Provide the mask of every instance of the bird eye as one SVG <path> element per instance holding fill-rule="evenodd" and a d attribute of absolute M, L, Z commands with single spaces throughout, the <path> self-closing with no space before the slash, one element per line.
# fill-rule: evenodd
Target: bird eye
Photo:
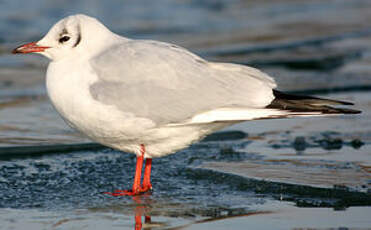
<path fill-rule="evenodd" d="M 59 43 L 63 43 L 68 41 L 70 38 L 69 36 L 64 36 L 59 39 Z"/>

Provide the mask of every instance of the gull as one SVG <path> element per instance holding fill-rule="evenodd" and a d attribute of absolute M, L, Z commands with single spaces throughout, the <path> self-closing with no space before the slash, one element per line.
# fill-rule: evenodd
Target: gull
<path fill-rule="evenodd" d="M 80 14 L 67 17 L 57 22 L 41 40 L 23 45 L 13 50 L 13 53 L 39 53 L 50 59 L 46 75 L 46 84 L 48 95 L 56 110 L 69 125 L 94 141 L 115 149 L 136 154 L 136 169 L 132 190 L 118 190 L 108 193 L 115 196 L 142 194 L 152 190 L 151 177 L 152 158 L 164 156 L 185 148 L 191 144 L 200 140 L 211 133 L 237 123 L 252 120 L 360 113 L 360 111 L 340 107 L 336 105 L 353 105 L 349 102 L 314 97 L 288 94 L 277 90 L 274 79 L 257 69 L 243 65 L 228 63 L 209 62 L 185 49 L 177 45 L 151 40 L 135 40 L 120 36 L 112 32 L 96 19 L 85 15 Z M 145 159 L 143 182 L 141 175 Z"/>

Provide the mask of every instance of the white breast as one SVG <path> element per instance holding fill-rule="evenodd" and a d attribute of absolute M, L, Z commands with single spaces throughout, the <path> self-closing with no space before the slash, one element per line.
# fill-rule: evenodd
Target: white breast
<path fill-rule="evenodd" d="M 135 118 L 129 113 L 124 113 L 109 105 L 104 105 L 93 99 L 89 91 L 89 86 L 96 81 L 96 77 L 89 67 L 86 63 L 73 63 L 68 62 L 68 64 L 61 62 L 52 62 L 48 68 L 46 81 L 48 94 L 52 102 L 56 109 L 60 114 L 72 127 L 77 129 L 94 139 L 108 137 L 112 140 L 116 138 L 121 139 L 127 136 L 133 137 L 139 135 L 137 132 L 138 129 L 130 128 L 133 124 Z M 149 126 L 148 121 L 143 124 Z"/>

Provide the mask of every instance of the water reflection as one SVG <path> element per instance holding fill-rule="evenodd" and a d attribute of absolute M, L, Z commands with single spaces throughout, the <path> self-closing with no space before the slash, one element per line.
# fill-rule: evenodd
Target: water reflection
<path fill-rule="evenodd" d="M 151 218 L 150 214 L 151 210 L 151 203 L 154 201 L 150 198 L 150 194 L 142 194 L 144 195 L 134 196 L 132 198 L 136 205 L 134 206 L 135 224 L 135 230 L 139 230 L 143 228 L 143 224 L 145 229 L 152 229 L 151 224 Z M 142 217 L 144 217 L 144 224 L 142 221 Z"/>

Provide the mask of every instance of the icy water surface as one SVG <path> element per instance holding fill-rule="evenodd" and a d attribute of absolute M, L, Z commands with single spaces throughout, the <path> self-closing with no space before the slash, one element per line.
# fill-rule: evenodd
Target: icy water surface
<path fill-rule="evenodd" d="M 35 0 L 31 1 L 0 1 L 0 229 L 145 229 L 292 229 L 297 228 L 326 229 L 331 228 L 370 229 L 371 181 L 371 53 L 370 0 L 316 0 L 308 1 L 290 0 L 254 1 L 225 0 L 145 1 L 51 1 Z M 113 31 L 130 37 L 156 39 L 176 43 L 194 51 L 209 60 L 255 65 L 276 78 L 280 90 L 350 101 L 356 103 L 355 108 L 363 111 L 362 115 L 247 122 L 229 128 L 173 155 L 153 160 L 153 192 L 139 197 L 109 197 L 102 192 L 131 187 L 135 161 L 134 156 L 91 143 L 88 139 L 68 128 L 49 103 L 44 86 L 44 78 L 47 61 L 34 55 L 16 56 L 9 54 L 10 50 L 21 43 L 38 40 L 58 19 L 74 13 L 86 13 L 99 18 Z"/>
<path fill-rule="evenodd" d="M 116 225 L 130 227 L 134 222 L 134 215 L 151 217 L 154 225 L 160 227 L 172 227 L 200 223 L 206 220 L 254 215 L 265 215 L 271 213 L 280 213 L 281 208 L 290 209 L 294 203 L 297 207 L 330 207 L 340 210 L 346 210 L 349 206 L 371 205 L 371 199 L 368 193 L 363 191 L 363 181 L 353 188 L 344 185 L 324 186 L 311 186 L 303 185 L 306 174 L 299 183 L 275 182 L 273 177 L 256 178 L 233 166 L 237 172 L 227 173 L 230 164 L 242 164 L 246 167 L 256 162 L 264 165 L 267 170 L 279 165 L 271 162 L 271 166 L 263 155 L 257 153 L 255 148 L 245 151 L 251 143 L 247 138 L 236 140 L 202 142 L 174 155 L 154 160 L 153 169 L 153 193 L 134 198 L 124 197 L 110 197 L 102 193 L 119 188 L 130 188 L 135 160 L 133 156 L 108 149 L 92 151 L 82 151 L 20 159 L 10 159 L 2 162 L 0 169 L 0 186 L 1 196 L 0 205 L 4 214 L 2 220 L 10 226 L 21 227 L 24 222 L 14 221 L 12 216 L 23 215 L 26 221 L 38 226 L 67 229 L 71 226 L 94 226 L 99 219 L 99 226 L 110 225 L 114 230 Z M 337 166 L 336 156 L 332 161 L 324 161 L 319 157 L 310 168 L 319 174 L 329 169 L 340 171 L 356 167 L 350 163 L 341 163 Z M 223 138 L 228 137 L 243 136 L 240 132 L 223 133 Z M 294 202 L 280 205 L 276 201 L 287 201 Z M 286 170 L 280 169 L 275 173 L 282 174 Z M 287 170 L 294 170 L 294 166 L 289 166 Z M 222 168 L 214 168 L 216 163 Z M 358 217 L 365 221 L 365 217 Z"/>

